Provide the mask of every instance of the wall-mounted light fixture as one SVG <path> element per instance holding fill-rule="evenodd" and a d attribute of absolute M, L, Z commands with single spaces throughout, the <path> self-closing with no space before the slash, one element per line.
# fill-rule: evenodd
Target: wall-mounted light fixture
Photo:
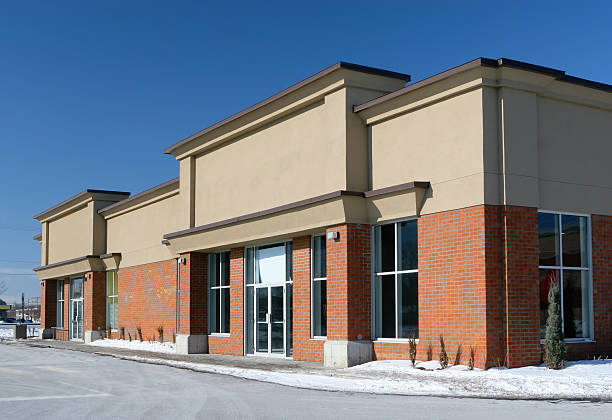
<path fill-rule="evenodd" d="M 339 233 L 340 232 L 335 231 L 333 232 L 328 232 L 327 234 L 327 238 L 330 239 L 338 240 L 340 236 Z"/>

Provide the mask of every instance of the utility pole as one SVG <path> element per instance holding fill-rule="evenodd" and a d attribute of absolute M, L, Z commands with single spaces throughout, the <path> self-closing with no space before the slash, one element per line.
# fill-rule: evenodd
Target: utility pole
<path fill-rule="evenodd" d="M 21 296 L 22 303 L 22 307 L 21 318 L 19 319 L 25 319 L 24 309 L 25 305 L 24 293 L 22 291 L 22 298 Z"/>

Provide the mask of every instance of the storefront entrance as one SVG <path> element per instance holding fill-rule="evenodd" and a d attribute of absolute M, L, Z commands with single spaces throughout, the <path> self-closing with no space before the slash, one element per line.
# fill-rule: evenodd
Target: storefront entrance
<path fill-rule="evenodd" d="M 247 258 L 246 295 L 247 303 L 246 308 L 247 328 L 246 353 L 255 355 L 288 357 L 292 355 L 292 319 L 291 296 L 292 291 L 291 262 L 292 249 L 291 242 L 251 248 L 247 248 Z"/>
<path fill-rule="evenodd" d="M 71 340 L 83 340 L 84 322 L 83 324 L 84 317 L 83 313 L 84 309 L 83 288 L 83 277 L 79 278 L 70 279 L 70 323 L 69 327 L 70 337 Z"/>

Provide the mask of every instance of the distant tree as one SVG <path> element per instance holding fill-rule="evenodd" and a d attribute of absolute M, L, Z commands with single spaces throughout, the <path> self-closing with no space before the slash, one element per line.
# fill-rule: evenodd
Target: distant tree
<path fill-rule="evenodd" d="M 562 327 L 562 322 L 560 296 L 560 290 L 559 283 L 557 282 L 549 289 L 548 300 L 549 304 L 548 311 L 548 316 L 546 324 L 545 345 L 545 349 L 544 360 L 548 368 L 557 370 L 561 369 L 565 366 L 567 354 L 567 347 L 565 343 Z"/>
<path fill-rule="evenodd" d="M 5 282 L 1 280 L 0 281 L 0 295 L 4 294 L 8 289 L 8 286 L 6 286 Z"/>

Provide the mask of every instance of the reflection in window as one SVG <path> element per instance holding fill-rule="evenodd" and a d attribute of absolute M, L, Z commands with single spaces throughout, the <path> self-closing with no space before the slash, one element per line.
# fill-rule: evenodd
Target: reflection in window
<path fill-rule="evenodd" d="M 540 276 L 539 280 L 540 302 L 540 322 L 541 338 L 545 338 L 546 322 L 548 311 L 548 292 L 553 285 L 559 285 L 561 292 L 561 301 L 564 335 L 567 339 L 591 337 L 591 291 L 589 255 L 590 251 L 588 240 L 588 217 L 580 216 L 539 212 L 540 262 Z"/>
<path fill-rule="evenodd" d="M 230 251 L 223 252 L 215 253 L 209 255 L 209 298 L 208 302 L 209 314 L 209 333 L 230 333 Z"/>

